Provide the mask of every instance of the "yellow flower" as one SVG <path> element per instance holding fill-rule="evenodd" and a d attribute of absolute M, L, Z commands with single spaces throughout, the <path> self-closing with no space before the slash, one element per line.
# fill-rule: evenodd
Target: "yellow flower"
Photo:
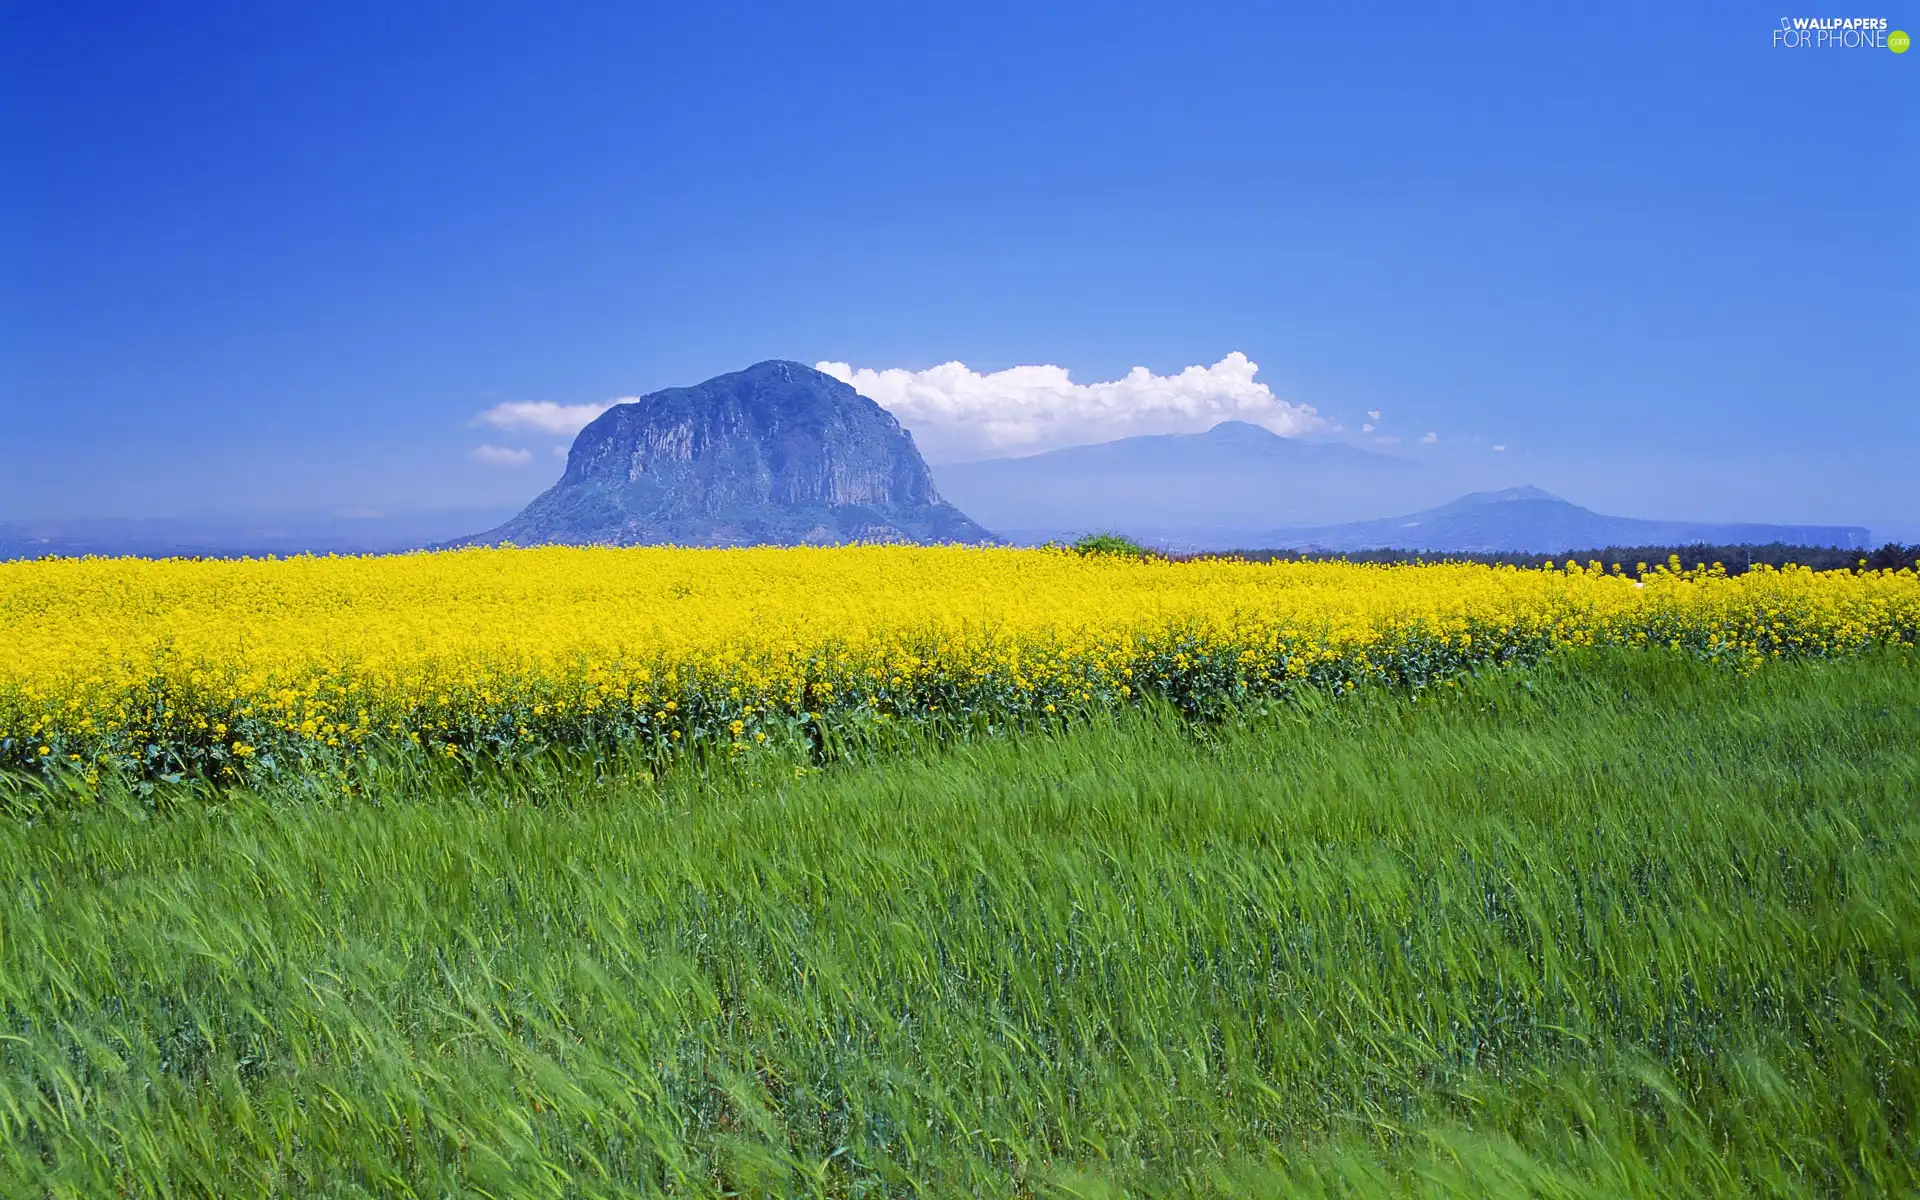
<path fill-rule="evenodd" d="M 347 757 L 364 752 L 375 730 L 430 751 L 475 726 L 555 739 L 725 706 L 755 723 L 822 719 L 837 711 L 908 718 L 945 711 L 1059 711 L 1053 697 L 1119 705 L 1173 689 L 1248 695 L 1301 686 L 1351 689 L 1359 679 L 1398 678 L 1425 686 L 1479 663 L 1585 645 L 1652 646 L 1744 663 L 1920 642 L 1920 573 L 1905 571 L 1688 570 L 1675 559 L 1627 574 L 1578 563 L 1526 570 L 1454 564 L 1390 568 L 1334 563 L 1112 562 L 1017 549 L 853 547 L 734 550 L 555 548 L 267 561 L 45 560 L 1 563 L 0 730 L 21 730 L 24 746 L 138 767 L 149 743 L 188 755 L 204 736 L 247 758 L 228 723 L 242 721 L 262 753 L 287 742 Z M 719 737 L 744 738 L 748 721 L 738 718 Z"/>

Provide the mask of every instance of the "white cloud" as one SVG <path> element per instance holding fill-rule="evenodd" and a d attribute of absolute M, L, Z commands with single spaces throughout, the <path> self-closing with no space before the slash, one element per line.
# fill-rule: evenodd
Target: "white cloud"
<path fill-rule="evenodd" d="M 1368 410 L 1367 414 L 1370 419 L 1377 422 L 1381 419 L 1382 415 L 1381 410 Z"/>
<path fill-rule="evenodd" d="M 929 460 L 940 462 L 1014 455 L 1143 434 L 1201 432 L 1228 418 L 1252 422 L 1287 436 L 1336 430 L 1311 407 L 1281 400 L 1254 378 L 1259 366 L 1235 351 L 1211 367 L 1191 366 L 1174 375 L 1158 376 L 1139 366 L 1118 380 L 1085 384 L 1073 383 L 1067 369 L 1051 365 L 1026 365 L 982 375 L 955 361 L 924 370 L 854 368 L 845 362 L 821 362 L 815 366 L 890 410 L 911 432 Z"/>
<path fill-rule="evenodd" d="M 533 458 L 532 452 L 524 449 L 506 448 L 487 444 L 483 444 L 474 448 L 471 454 L 477 460 L 488 465 L 507 467 L 519 467 L 527 465 Z"/>
<path fill-rule="evenodd" d="M 1496 452 L 1505 452 L 1508 447 L 1504 444 L 1496 444 L 1492 446 L 1492 450 Z"/>
<path fill-rule="evenodd" d="M 1420 440 L 1422 444 L 1434 444 L 1439 440 L 1437 432 L 1429 431 L 1422 436 Z"/>
<path fill-rule="evenodd" d="M 1375 429 L 1375 425 L 1371 423 L 1362 423 L 1361 433 L 1365 434 L 1372 433 Z"/>
<path fill-rule="evenodd" d="M 571 437 L 600 415 L 617 404 L 630 402 L 633 397 L 623 397 L 601 404 L 558 404 L 550 401 L 510 402 L 496 405 L 475 417 L 476 422 L 505 430 L 526 430 Z"/>

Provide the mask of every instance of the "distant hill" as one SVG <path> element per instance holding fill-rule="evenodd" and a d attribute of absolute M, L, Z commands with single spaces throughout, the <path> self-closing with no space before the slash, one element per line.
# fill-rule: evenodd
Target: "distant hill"
<path fill-rule="evenodd" d="M 1710 523 L 1650 520 L 1602 515 L 1530 486 L 1467 495 L 1448 504 L 1403 516 L 1326 526 L 1272 531 L 1240 549 L 1309 549 L 1355 551 L 1388 548 L 1421 551 L 1477 553 L 1561 553 L 1582 547 L 1705 544 L 1730 545 L 1781 543 L 1805 546 L 1867 547 L 1870 534 L 1864 527 Z"/>
<path fill-rule="evenodd" d="M 0 560 L 49 556 L 226 557 L 339 553 L 354 554 L 392 553 L 425 548 L 474 528 L 504 519 L 512 510 L 472 509 L 348 513 L 308 512 L 253 514 L 211 514 L 158 518 L 103 518 L 0 522 Z"/>
<path fill-rule="evenodd" d="M 770 361 L 690 387 L 665 390 L 610 409 L 582 430 L 571 448 L 562 479 L 509 521 L 464 543 L 674 545 L 831 544 L 862 541 L 979 543 L 994 540 L 986 530 L 942 499 L 911 437 L 891 414 L 840 381 L 797 362 Z"/>
<path fill-rule="evenodd" d="M 1449 494 L 1444 484 L 1420 463 L 1351 446 L 1284 437 L 1249 422 L 1224 421 L 1203 434 L 1142 436 L 1017 458 L 942 465 L 932 469 L 942 493 L 1009 540 L 1031 542 L 1115 529 L 1149 540 L 1227 544 L 1251 531 L 1296 525 L 1315 525 L 1435 502 Z"/>

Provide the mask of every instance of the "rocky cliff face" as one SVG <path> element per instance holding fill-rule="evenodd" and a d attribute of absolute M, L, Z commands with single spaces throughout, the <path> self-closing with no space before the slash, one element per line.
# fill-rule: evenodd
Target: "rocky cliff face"
<path fill-rule="evenodd" d="M 981 543 L 992 536 L 942 499 L 910 435 L 891 414 L 839 381 L 796 362 L 770 361 L 690 387 L 664 390 L 607 411 L 577 435 L 562 478 L 511 521 L 468 542 L 707 545 L 832 544 L 860 541 Z"/>

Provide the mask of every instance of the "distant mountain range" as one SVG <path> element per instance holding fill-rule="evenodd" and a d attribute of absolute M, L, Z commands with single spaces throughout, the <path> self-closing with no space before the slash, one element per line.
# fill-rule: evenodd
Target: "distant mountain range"
<path fill-rule="evenodd" d="M 85 518 L 0 522 L 0 560 L 48 556 L 231 557 L 311 553 L 372 554 L 422 549 L 506 518 L 512 510 L 486 508 L 389 512 L 302 512 L 244 516 L 212 514 L 158 518 Z"/>
<path fill-rule="evenodd" d="M 511 520 L 464 543 L 670 544 L 696 546 L 832 544 L 858 542 L 991 542 L 988 532 L 941 498 L 914 442 L 892 414 L 837 379 L 797 362 L 769 361 L 689 387 L 664 390 L 609 409 L 584 428 L 573 443 L 562 478 Z"/>
<path fill-rule="evenodd" d="M 1338 552 L 1384 549 L 1469 553 L 1550 553 L 1615 546 L 1786 544 L 1865 548 L 1870 532 L 1862 527 L 1660 521 L 1602 515 L 1533 487 L 1474 493 L 1446 503 L 1447 477 L 1416 462 L 1349 446 L 1282 437 L 1258 426 L 1229 420 L 1203 434 L 1137 437 L 1021 458 L 927 467 L 907 431 L 886 411 L 845 384 L 800 363 L 774 361 L 611 408 L 577 435 L 561 479 L 515 516 L 489 510 L 0 523 L 0 559 L 57 555 L 222 556 L 312 553 L 383 553 L 446 545 L 572 543 L 705 545 L 824 544 L 864 541 L 1032 544 L 1112 531 L 1173 551 L 1315 549 Z"/>
<path fill-rule="evenodd" d="M 1867 546 L 1869 531 L 1858 527 L 1702 523 L 1605 516 L 1531 487 L 1475 493 L 1440 504 L 1458 488 L 1451 476 L 1411 460 L 1345 445 L 1284 437 L 1252 424 L 1228 420 L 1201 434 L 1135 437 L 1019 458 L 944 465 L 933 469 L 942 492 L 1006 540 L 1025 545 L 1112 531 L 1173 551 L 1296 549 L 1549 553 L 1614 545 L 1737 544 Z M 1382 518 L 1376 514 L 1398 510 L 1408 515 Z"/>
<path fill-rule="evenodd" d="M 1450 503 L 1400 517 L 1268 532 L 1235 549 L 1316 549 L 1332 551 L 1383 549 L 1471 553 L 1560 553 L 1575 549 L 1704 543 L 1726 545 L 1782 543 L 1805 546 L 1868 547 L 1871 532 L 1864 527 L 1711 523 L 1636 519 L 1599 514 L 1530 486 L 1467 495 Z"/>
<path fill-rule="evenodd" d="M 941 465 L 932 469 L 941 493 L 987 527 L 1016 542 L 1036 542 L 1090 532 L 1123 531 L 1138 537 L 1168 539 L 1331 523 L 1430 505 L 1457 493 L 1437 473 L 1415 461 L 1346 445 L 1283 437 L 1255 424 L 1228 420 L 1201 434 L 1140 436 L 1018 458 Z"/>

